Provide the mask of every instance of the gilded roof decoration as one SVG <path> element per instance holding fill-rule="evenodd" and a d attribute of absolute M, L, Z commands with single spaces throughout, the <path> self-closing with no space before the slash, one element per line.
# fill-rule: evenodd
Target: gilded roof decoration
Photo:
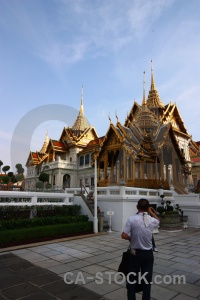
<path fill-rule="evenodd" d="M 155 86 L 153 70 L 152 69 L 151 80 L 151 86 L 148 97 L 147 102 L 147 106 L 150 108 L 164 108 L 164 105 L 160 98 L 160 97 L 157 90 Z"/>
<path fill-rule="evenodd" d="M 87 119 L 84 114 L 83 103 L 83 86 L 82 89 L 81 101 L 79 113 L 75 122 L 73 126 L 72 125 L 72 130 L 74 133 L 74 134 L 78 135 L 85 131 L 88 127 L 90 127 L 89 123 L 88 123 Z"/>
<path fill-rule="evenodd" d="M 49 131 L 47 131 L 44 143 L 40 151 L 40 153 L 44 154 L 45 153 L 48 146 L 49 141 L 48 132 Z"/>

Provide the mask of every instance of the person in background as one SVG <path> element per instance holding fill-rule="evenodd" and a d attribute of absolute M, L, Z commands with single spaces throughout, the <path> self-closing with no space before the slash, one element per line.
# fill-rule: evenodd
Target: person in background
<path fill-rule="evenodd" d="M 122 239 L 130 241 L 129 263 L 128 266 L 128 273 L 131 273 L 127 277 L 127 300 L 136 300 L 136 295 L 135 297 L 138 275 L 141 271 L 141 276 L 145 274 L 145 279 L 142 283 L 142 287 L 143 293 L 142 300 L 150 300 L 151 286 L 152 277 L 153 269 L 153 261 L 154 261 L 152 245 L 152 237 L 153 229 L 158 227 L 159 223 L 159 218 L 157 217 L 155 209 L 149 206 L 149 201 L 146 199 L 140 199 L 137 204 L 138 214 L 132 216 L 128 219 L 121 235 Z"/>

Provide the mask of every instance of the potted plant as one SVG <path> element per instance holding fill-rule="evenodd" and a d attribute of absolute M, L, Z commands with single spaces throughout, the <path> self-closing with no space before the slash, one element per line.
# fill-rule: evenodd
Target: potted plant
<path fill-rule="evenodd" d="M 177 230 L 182 228 L 181 217 L 181 216 L 178 211 L 174 209 L 175 208 L 171 205 L 171 201 L 167 200 L 164 200 L 164 195 L 159 196 L 162 198 L 161 204 L 162 205 L 157 207 L 157 211 L 159 214 L 158 216 L 160 220 L 160 227 L 161 229 L 165 229 L 172 230 L 172 229 Z"/>
<path fill-rule="evenodd" d="M 180 213 L 181 217 L 181 221 L 184 229 L 188 228 L 188 216 L 185 215 L 184 217 L 183 213 L 184 213 L 182 209 L 180 208 L 179 204 L 176 204 L 175 209 Z"/>

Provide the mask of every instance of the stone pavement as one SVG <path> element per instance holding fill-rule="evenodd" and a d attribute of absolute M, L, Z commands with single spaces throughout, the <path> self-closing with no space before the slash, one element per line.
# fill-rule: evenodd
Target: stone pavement
<path fill-rule="evenodd" d="M 115 275 L 120 261 L 122 253 L 128 247 L 128 242 L 121 239 L 119 233 L 114 232 L 67 240 L 68 239 L 31 246 L 25 246 L 20 249 L 15 250 L 7 249 L 0 250 L 0 299 L 15 299 L 38 300 L 65 299 L 70 300 L 74 299 L 87 300 L 114 300 L 118 299 L 122 300 L 126 300 L 126 292 L 125 283 L 120 275 Z M 155 253 L 154 272 L 154 283 L 152 286 L 151 300 L 185 300 L 200 299 L 200 229 L 188 229 L 180 232 L 167 232 L 161 231 L 155 236 L 156 244 L 159 252 Z M 185 284 L 181 281 L 179 285 L 176 275 L 184 275 L 186 280 Z M 141 294 L 137 294 L 137 300 L 142 300 Z"/>

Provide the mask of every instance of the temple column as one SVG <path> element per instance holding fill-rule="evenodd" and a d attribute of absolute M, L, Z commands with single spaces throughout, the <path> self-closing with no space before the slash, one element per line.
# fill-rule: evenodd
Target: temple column
<path fill-rule="evenodd" d="M 135 179 L 136 177 L 136 169 L 135 162 L 132 158 L 132 179 Z"/>
<path fill-rule="evenodd" d="M 144 177 L 144 169 L 143 162 L 140 162 L 140 179 L 143 179 Z"/>
<path fill-rule="evenodd" d="M 176 172 L 175 174 L 176 170 L 175 163 L 174 151 L 172 151 L 172 181 L 173 183 L 176 177 Z"/>
<path fill-rule="evenodd" d="M 108 159 L 108 152 L 107 150 L 104 154 L 104 180 L 107 180 L 107 173 Z"/>
<path fill-rule="evenodd" d="M 161 180 L 164 179 L 164 168 L 163 155 L 163 150 L 162 148 L 161 157 L 161 163 L 160 170 L 161 176 Z"/>
<path fill-rule="evenodd" d="M 156 156 L 155 169 L 155 179 L 158 179 L 158 167 L 157 162 L 157 158 Z"/>
<path fill-rule="evenodd" d="M 126 159 L 125 150 L 123 150 L 123 154 L 122 158 L 123 164 L 122 162 L 123 168 L 123 172 L 122 177 L 126 182 L 127 176 L 127 168 Z"/>
<path fill-rule="evenodd" d="M 115 152 L 112 153 L 111 151 L 111 176 L 110 174 L 111 178 L 111 182 L 112 182 L 116 181 L 114 179 L 114 158 Z"/>

